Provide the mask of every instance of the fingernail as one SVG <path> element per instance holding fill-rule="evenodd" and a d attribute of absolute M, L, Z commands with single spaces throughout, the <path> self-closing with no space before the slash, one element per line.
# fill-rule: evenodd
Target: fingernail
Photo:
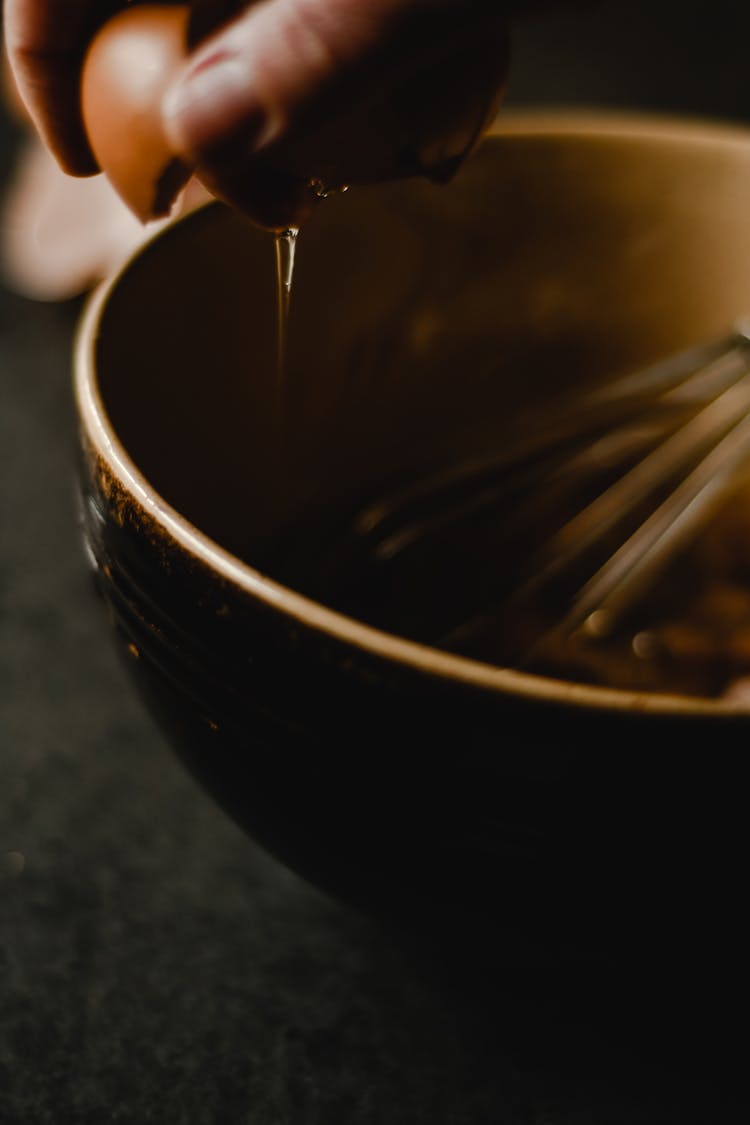
<path fill-rule="evenodd" d="M 242 129 L 243 141 L 252 145 L 263 129 L 263 116 L 259 111 L 253 112 L 249 89 L 250 85 L 247 69 L 236 56 L 216 50 L 196 64 L 166 92 L 162 104 L 164 126 L 169 137 L 179 150 L 200 151 L 210 148 L 238 128 Z"/>

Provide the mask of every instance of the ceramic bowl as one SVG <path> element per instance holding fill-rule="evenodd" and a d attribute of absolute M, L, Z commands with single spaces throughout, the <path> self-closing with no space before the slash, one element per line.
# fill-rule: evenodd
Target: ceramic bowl
<path fill-rule="evenodd" d="M 682 934 L 731 925 L 747 861 L 748 706 L 686 694 L 610 688 L 528 673 L 441 649 L 421 626 L 474 582 L 471 557 L 421 552 L 415 571 L 379 581 L 368 610 L 353 610 L 343 558 L 387 495 L 412 496 L 428 480 L 450 479 L 454 467 L 493 458 L 561 387 L 604 380 L 725 330 L 750 302 L 750 137 L 742 129 L 707 123 L 605 115 L 509 114 L 447 189 L 417 182 L 351 191 L 324 202 L 299 237 L 283 384 L 279 384 L 273 238 L 215 203 L 164 229 L 92 296 L 80 326 L 75 360 L 84 533 L 98 588 L 109 607 L 124 657 L 149 709 L 193 775 L 254 840 L 315 885 L 366 910 L 419 918 L 492 918 L 539 936 L 577 931 L 648 934 L 671 919 Z"/>

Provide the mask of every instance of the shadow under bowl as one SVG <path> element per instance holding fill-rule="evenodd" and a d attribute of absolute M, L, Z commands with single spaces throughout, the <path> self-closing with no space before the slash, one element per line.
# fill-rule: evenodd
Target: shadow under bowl
<path fill-rule="evenodd" d="M 634 934 L 647 940 L 662 924 L 684 934 L 735 927 L 747 857 L 748 712 L 734 704 L 685 696 L 617 690 L 527 674 L 447 652 L 423 640 L 415 615 L 437 613 L 472 582 L 471 559 L 421 556 L 406 595 L 383 583 L 371 615 L 342 612 L 335 581 L 319 586 L 332 543 L 393 489 L 407 490 L 470 459 L 491 458 L 541 402 L 570 384 L 591 385 L 726 330 L 750 298 L 750 135 L 725 126 L 648 118 L 509 114 L 448 189 L 415 182 L 350 192 L 325 202 L 300 235 L 283 385 L 279 394 L 274 240 L 220 205 L 210 205 L 161 232 L 92 297 L 80 327 L 75 360 L 85 541 L 129 667 L 149 708 L 194 776 L 259 843 L 316 885 L 360 907 L 402 917 L 494 919 L 534 936 Z"/>

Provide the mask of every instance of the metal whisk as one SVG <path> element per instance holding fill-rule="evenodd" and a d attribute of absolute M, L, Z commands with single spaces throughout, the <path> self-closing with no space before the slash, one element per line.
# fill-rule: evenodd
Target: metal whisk
<path fill-rule="evenodd" d="M 357 558 L 369 560 L 370 570 L 407 565 L 411 556 L 419 567 L 446 543 L 471 541 L 472 529 L 503 518 L 511 508 L 528 527 L 541 523 L 537 508 L 546 496 L 548 509 L 555 506 L 554 496 L 572 483 L 585 497 L 579 509 L 545 540 L 534 544 L 522 567 L 493 594 L 491 583 L 477 593 L 477 603 L 428 640 L 450 649 L 467 652 L 482 634 L 508 632 L 507 624 L 543 602 L 554 607 L 555 620 L 545 623 L 534 638 L 508 639 L 503 662 L 533 666 L 535 655 L 551 643 L 583 631 L 593 636 L 609 635 L 649 591 L 670 561 L 687 546 L 718 510 L 750 461 L 750 323 L 739 322 L 727 336 L 688 350 L 570 401 L 518 448 L 422 484 L 360 512 L 354 528 Z"/>

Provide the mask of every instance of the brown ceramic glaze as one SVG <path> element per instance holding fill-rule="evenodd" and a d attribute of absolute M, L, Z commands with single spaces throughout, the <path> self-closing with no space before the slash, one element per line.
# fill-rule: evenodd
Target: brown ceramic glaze
<path fill-rule="evenodd" d="M 671 916 L 688 935 L 711 913 L 712 925 L 729 927 L 748 850 L 746 815 L 748 713 L 727 703 L 590 688 L 531 676 L 459 658 L 347 617 L 280 582 L 279 544 L 293 542 L 299 580 L 337 514 L 354 512 L 393 486 L 497 447 L 518 415 L 563 380 L 600 380 L 725 330 L 750 304 L 750 139 L 744 130 L 638 118 L 509 116 L 447 190 L 417 182 L 349 193 L 324 204 L 300 236 L 290 341 L 285 443 L 275 437 L 275 297 L 272 237 L 214 204 L 160 234 L 93 297 L 81 327 L 75 362 L 81 430 L 84 528 L 99 588 L 110 606 L 126 659 L 150 707 L 192 772 L 256 840 L 315 883 L 368 908 L 450 916 L 468 909 L 553 937 L 580 926 L 647 935 Z"/>

